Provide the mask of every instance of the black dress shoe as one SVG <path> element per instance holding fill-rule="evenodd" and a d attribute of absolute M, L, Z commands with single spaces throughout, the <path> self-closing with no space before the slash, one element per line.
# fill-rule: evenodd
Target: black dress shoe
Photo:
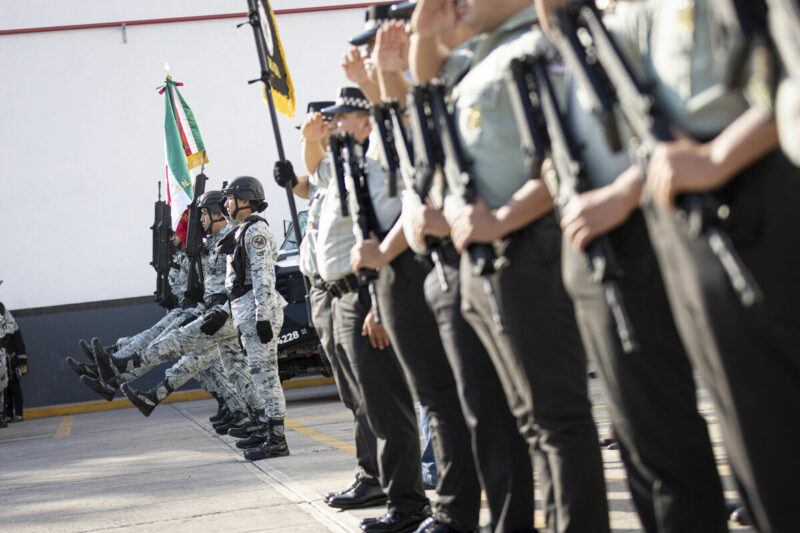
<path fill-rule="evenodd" d="M 440 521 L 433 517 L 430 517 L 419 525 L 419 526 L 415 531 L 415 533 L 465 533 L 460 530 Z"/>
<path fill-rule="evenodd" d="M 343 494 L 350 491 L 358 485 L 361 480 L 361 475 L 359 472 L 355 477 L 348 486 L 343 489 L 338 491 L 329 492 L 323 497 L 326 501 L 330 500 L 332 497 Z"/>
<path fill-rule="evenodd" d="M 382 489 L 378 484 L 370 483 L 360 477 L 357 484 L 351 489 L 342 493 L 336 494 L 329 498 L 327 502 L 329 506 L 341 509 L 352 509 L 379 505 L 383 505 L 387 499 Z"/>
<path fill-rule="evenodd" d="M 421 510 L 414 512 L 405 512 L 394 510 L 388 512 L 375 521 L 367 520 L 362 521 L 361 527 L 362 531 L 369 533 L 410 533 L 415 532 L 422 522 L 426 520 L 430 517 L 431 513 L 430 507 L 426 505 Z"/>

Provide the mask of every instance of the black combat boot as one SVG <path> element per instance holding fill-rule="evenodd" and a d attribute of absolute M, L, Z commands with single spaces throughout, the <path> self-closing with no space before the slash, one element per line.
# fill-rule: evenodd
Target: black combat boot
<path fill-rule="evenodd" d="M 89 360 L 93 363 L 95 362 L 94 354 L 91 347 L 89 343 L 82 339 L 79 339 L 79 346 Z"/>
<path fill-rule="evenodd" d="M 118 383 L 116 378 L 105 382 L 98 378 L 91 378 L 87 375 L 82 375 L 80 380 L 83 384 L 97 393 L 107 401 L 111 401 L 114 397 L 118 387 Z"/>
<path fill-rule="evenodd" d="M 285 438 L 284 431 L 284 419 L 280 418 L 270 418 L 268 422 L 268 429 L 267 440 L 257 447 L 245 450 L 244 455 L 245 459 L 252 461 L 268 458 L 287 456 L 290 454 Z"/>
<path fill-rule="evenodd" d="M 239 439 L 248 437 L 260 428 L 265 422 L 264 413 L 260 417 L 255 411 L 248 407 L 247 408 L 248 416 L 246 422 L 243 424 L 236 425 L 229 428 L 228 435 Z"/>
<path fill-rule="evenodd" d="M 250 423 L 247 429 L 251 432 L 235 444 L 239 449 L 247 449 L 255 447 L 263 443 L 267 440 L 269 429 L 268 417 L 263 412 L 259 414 L 254 411 L 250 410 Z M 230 430 L 228 435 L 237 436 L 234 432 L 234 430 Z"/>
<path fill-rule="evenodd" d="M 68 366 L 79 376 L 85 375 L 89 377 L 94 379 L 100 377 L 97 369 L 97 365 L 93 363 L 82 363 L 68 356 L 65 360 Z"/>
<path fill-rule="evenodd" d="M 147 391 L 139 391 L 135 389 L 129 384 L 122 384 L 121 390 L 131 403 L 145 416 L 149 416 L 156 406 L 168 396 L 174 390 L 166 379 L 154 388 Z"/>
<path fill-rule="evenodd" d="M 100 376 L 104 381 L 108 381 L 118 376 L 120 373 L 132 370 L 141 366 L 141 359 L 138 353 L 129 357 L 121 358 L 113 358 L 100 343 L 99 338 L 92 338 L 92 347 Z"/>
<path fill-rule="evenodd" d="M 209 417 L 209 421 L 213 423 L 221 419 L 227 411 L 227 407 L 224 402 L 220 395 L 215 392 L 211 392 L 212 396 L 214 397 L 218 404 L 218 408 L 217 412 L 213 415 Z"/>
<path fill-rule="evenodd" d="M 214 428 L 217 434 L 223 435 L 227 434 L 230 429 L 240 425 L 244 422 L 247 417 L 245 413 L 240 412 L 232 413 L 230 420 L 223 424 L 215 424 Z"/>

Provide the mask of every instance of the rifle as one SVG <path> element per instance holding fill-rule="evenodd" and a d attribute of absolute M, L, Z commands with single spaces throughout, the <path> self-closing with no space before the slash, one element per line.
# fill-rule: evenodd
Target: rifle
<path fill-rule="evenodd" d="M 392 128 L 387 109 L 383 106 L 379 105 L 375 105 L 370 109 L 371 121 L 373 128 L 378 132 L 381 157 L 384 167 L 387 173 L 388 185 L 388 192 L 390 197 L 396 197 L 397 193 L 397 175 L 399 171 L 399 157 L 394 147 L 394 132 Z"/>
<path fill-rule="evenodd" d="M 402 121 L 398 100 L 392 100 L 380 106 L 373 107 L 373 120 L 382 121 L 386 124 L 386 129 L 391 132 L 391 145 L 397 160 L 404 186 L 408 191 L 416 193 L 421 203 L 424 204 L 428 195 L 431 183 L 431 179 L 416 181 L 417 172 L 412 161 L 413 148 L 409 145 L 405 128 Z M 432 236 L 425 236 L 425 245 L 430 254 L 441 288 L 445 293 L 450 289 L 445 275 L 441 252 L 442 240 Z"/>
<path fill-rule="evenodd" d="M 380 228 L 372 204 L 367 183 L 367 177 L 364 165 L 364 153 L 362 144 L 357 142 L 351 134 L 345 133 L 338 136 L 331 136 L 330 141 L 334 162 L 334 168 L 339 189 L 343 215 L 349 214 L 353 222 L 356 238 L 359 243 L 369 238 L 371 232 L 380 233 Z M 378 305 L 375 281 L 378 277 L 377 271 L 372 269 L 362 269 L 358 275 L 360 285 L 368 287 L 375 323 L 381 323 L 381 317 Z M 350 201 L 349 209 L 346 205 Z"/>
<path fill-rule="evenodd" d="M 524 153 L 528 162 L 533 163 L 541 162 L 543 156 L 550 156 L 556 172 L 549 172 L 542 178 L 554 200 L 556 213 L 559 218 L 568 203 L 586 189 L 585 169 L 574 153 L 575 144 L 563 119 L 547 73 L 547 67 L 543 56 L 512 60 L 506 81 L 520 134 Z M 618 282 L 622 273 L 614 255 L 612 246 L 607 234 L 593 239 L 585 248 L 584 254 L 593 282 L 602 284 L 604 296 L 615 322 L 618 337 L 625 353 L 632 353 L 638 349 L 638 343 L 625 308 Z M 531 169 L 531 176 L 538 174 L 537 170 Z"/>
<path fill-rule="evenodd" d="M 463 196 L 466 204 L 474 204 L 477 200 L 477 192 L 475 184 L 470 173 L 471 163 L 464 153 L 457 134 L 457 129 L 453 115 L 446 102 L 444 85 L 437 82 L 427 83 L 421 90 L 428 92 L 430 100 L 430 109 L 436 131 L 439 138 L 444 156 L 442 168 L 447 178 L 448 182 L 460 184 L 464 191 Z M 494 262 L 497 257 L 492 244 L 472 243 L 467 248 L 467 253 L 471 262 L 473 274 L 482 277 L 484 289 L 487 296 L 494 325 L 498 332 L 503 332 L 505 328 L 496 293 L 489 277 L 495 272 Z"/>
<path fill-rule="evenodd" d="M 614 101 L 622 113 L 632 133 L 628 143 L 633 163 L 640 167 L 642 179 L 646 176 L 646 170 L 651 156 L 658 143 L 672 140 L 667 119 L 658 107 L 656 99 L 636 79 L 602 21 L 600 13 L 590 1 L 556 11 L 555 31 L 559 34 L 555 44 L 560 48 L 571 48 L 573 53 L 561 53 L 573 70 L 582 72 L 582 76 L 607 80 L 606 95 Z M 742 305 L 749 308 L 763 300 L 763 293 L 735 250 L 731 239 L 719 224 L 725 212 L 710 194 L 686 193 L 677 198 L 678 216 L 686 222 L 688 234 L 692 238 L 705 237 L 713 253 L 718 259 Z M 602 83 L 582 86 L 586 92 L 594 91 L 598 87 L 605 87 Z M 582 36 L 583 40 L 562 38 L 573 34 Z"/>
<path fill-rule="evenodd" d="M 196 176 L 193 192 L 193 199 L 189 206 L 189 215 L 187 231 L 186 252 L 189 266 L 186 298 L 199 303 L 203 302 L 204 286 L 204 277 L 201 256 L 203 252 L 203 245 L 202 241 L 204 233 L 200 220 L 199 198 L 205 193 L 205 183 L 208 179 L 201 167 L 201 172 Z"/>
<path fill-rule="evenodd" d="M 172 264 L 172 258 L 175 251 L 172 242 L 170 241 L 171 217 L 170 207 L 161 198 L 161 182 L 158 181 L 158 199 L 154 205 L 154 224 L 149 228 L 152 230 L 153 248 L 151 265 L 157 273 L 157 281 L 155 294 L 157 303 L 168 309 L 175 307 L 178 298 L 172 293 L 168 282 L 169 274 Z"/>

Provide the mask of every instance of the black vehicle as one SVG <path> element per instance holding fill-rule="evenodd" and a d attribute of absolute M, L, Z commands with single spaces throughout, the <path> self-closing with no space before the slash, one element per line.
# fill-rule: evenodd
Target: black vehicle
<path fill-rule="evenodd" d="M 327 377 L 333 375 L 324 355 L 319 352 L 320 342 L 317 334 L 310 322 L 306 304 L 306 291 L 302 274 L 299 269 L 299 250 L 292 223 L 287 221 L 284 225 L 284 240 L 278 252 L 278 260 L 276 264 L 276 288 L 288 303 L 284 311 L 284 322 L 278 341 L 279 372 L 281 381 L 290 379 L 298 374 L 313 373 L 318 372 Z M 307 211 L 298 213 L 302 236 L 304 236 L 307 217 Z"/>

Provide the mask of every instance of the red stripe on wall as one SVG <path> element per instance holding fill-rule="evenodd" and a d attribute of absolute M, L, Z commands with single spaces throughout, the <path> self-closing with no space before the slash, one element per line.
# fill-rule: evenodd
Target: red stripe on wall
<path fill-rule="evenodd" d="M 248 17 L 246 12 L 236 13 L 167 18 L 85 24 L 28 28 L 5 30 L 0 30 L 0 36 L 5 35 L 24 34 L 59 31 L 67 31 L 127 26 L 147 25 L 227 19 Z M 284 15 L 365 8 L 372 5 L 389 3 L 393 2 L 367 2 L 360 3 L 288 9 L 274 10 L 275 15 Z"/>

